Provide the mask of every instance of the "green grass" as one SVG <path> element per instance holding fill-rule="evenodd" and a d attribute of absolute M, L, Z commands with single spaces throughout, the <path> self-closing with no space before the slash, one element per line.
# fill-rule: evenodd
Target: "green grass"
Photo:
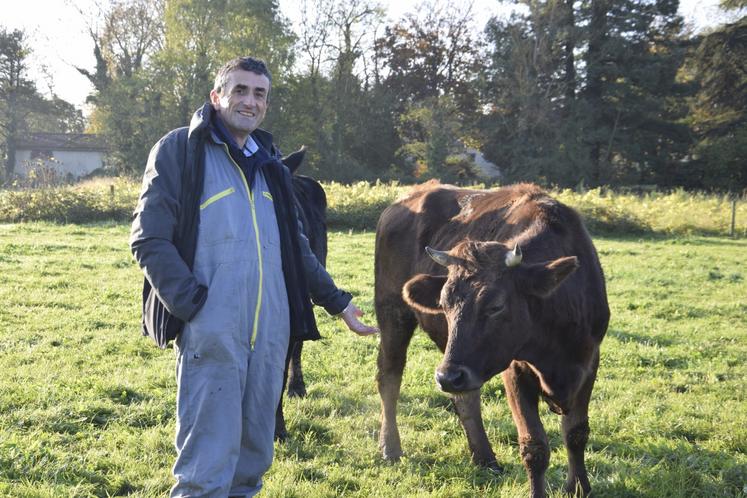
<path fill-rule="evenodd" d="M 160 350 L 138 334 L 141 274 L 126 248 L 128 227 L 122 224 L 66 225 L 34 223 L 0 225 L 0 454 L 0 497 L 164 496 L 170 487 L 175 400 L 173 352 Z M 596 238 L 607 277 L 612 317 L 590 410 L 591 439 L 586 456 L 596 497 L 737 497 L 747 495 L 747 292 L 747 241 L 715 237 L 655 237 Z M 383 462 L 378 454 L 379 400 L 374 381 L 377 346 L 376 338 L 359 338 L 344 330 L 339 322 L 319 313 L 323 340 L 305 346 L 305 375 L 310 393 L 304 399 L 290 399 L 285 407 L 291 439 L 277 448 L 276 460 L 266 480 L 266 497 L 326 497 L 343 496 L 420 497 L 526 496 L 528 487 L 516 445 L 516 435 L 500 381 L 494 378 L 484 387 L 484 416 L 489 436 L 505 473 L 497 476 L 470 464 L 466 440 L 446 397 L 436 391 L 432 378 L 441 355 L 423 334 L 417 331 L 411 345 L 398 414 L 405 456 L 397 465 Z M 329 266 L 337 281 L 353 292 L 371 321 L 373 317 L 373 233 L 331 232 Z M 558 497 L 567 466 L 557 416 L 540 407 L 553 451 L 547 476 L 551 494 Z"/>

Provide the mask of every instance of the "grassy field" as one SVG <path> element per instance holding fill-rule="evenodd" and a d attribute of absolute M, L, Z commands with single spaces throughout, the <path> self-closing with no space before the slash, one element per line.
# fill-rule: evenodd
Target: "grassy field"
<path fill-rule="evenodd" d="M 140 274 L 127 249 L 125 224 L 67 225 L 32 223 L 0 225 L 0 448 L 0 497 L 164 496 L 170 487 L 175 400 L 173 352 L 159 350 L 139 334 Z M 586 457 L 596 497 L 747 497 L 747 272 L 747 241 L 715 237 L 645 238 L 595 238 L 608 281 L 612 318 L 590 411 L 592 436 Z M 431 375 L 441 356 L 422 333 L 416 333 L 411 346 L 398 413 L 405 457 L 398 465 L 382 462 L 377 449 L 379 402 L 374 381 L 377 339 L 357 337 L 328 317 L 319 314 L 324 340 L 306 345 L 305 372 L 309 393 L 305 399 L 290 399 L 285 407 L 291 439 L 277 448 L 276 461 L 266 480 L 265 497 L 421 497 L 526 496 L 529 487 L 517 453 L 516 436 L 500 380 L 494 379 L 484 387 L 484 414 L 490 439 L 505 473 L 497 476 L 474 467 L 469 460 L 466 441 L 447 398 L 436 390 Z M 339 283 L 350 289 L 372 320 L 373 233 L 331 232 L 329 267 Z M 548 476 L 551 496 L 558 496 L 567 467 L 556 415 L 541 407 L 553 451 Z"/>

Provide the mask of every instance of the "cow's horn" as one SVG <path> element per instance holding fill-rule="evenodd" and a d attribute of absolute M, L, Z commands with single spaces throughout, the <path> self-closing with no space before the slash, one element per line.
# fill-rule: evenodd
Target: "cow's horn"
<path fill-rule="evenodd" d="M 521 249 L 518 243 L 517 243 L 512 251 L 507 253 L 505 259 L 505 263 L 506 267 L 515 267 L 521 264 L 522 258 L 522 254 Z"/>
<path fill-rule="evenodd" d="M 445 267 L 449 265 L 450 257 L 447 252 L 443 251 L 439 251 L 426 246 L 425 250 L 430 257 L 437 263 Z"/>

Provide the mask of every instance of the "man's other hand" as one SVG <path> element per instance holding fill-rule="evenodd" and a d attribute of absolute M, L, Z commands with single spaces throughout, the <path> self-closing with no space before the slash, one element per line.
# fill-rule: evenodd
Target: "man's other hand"
<path fill-rule="evenodd" d="M 379 332 L 378 328 L 366 325 L 357 319 L 365 314 L 356 306 L 351 301 L 339 316 L 341 317 L 350 330 L 361 336 L 366 336 L 375 334 Z"/>

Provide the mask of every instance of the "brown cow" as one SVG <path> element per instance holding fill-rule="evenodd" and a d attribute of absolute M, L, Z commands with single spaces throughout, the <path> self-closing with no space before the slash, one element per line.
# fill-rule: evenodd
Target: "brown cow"
<path fill-rule="evenodd" d="M 561 425 L 570 466 L 565 491 L 585 495 L 591 490 L 583 458 L 589 432 L 588 405 L 599 362 L 599 347 L 610 319 L 603 274 L 594 246 L 577 213 L 554 199 L 535 185 L 523 184 L 492 190 L 462 189 L 431 182 L 416 188 L 405 198 L 388 207 L 380 217 L 377 229 L 375 264 L 375 306 L 381 333 L 377 380 L 382 402 L 381 450 L 386 459 L 397 460 L 402 454 L 395 412 L 409 342 L 418 323 L 445 354 L 434 375 L 440 389 L 451 394 L 475 463 L 500 471 L 485 431 L 480 410 L 480 387 L 500 372 L 518 434 L 521 457 L 528 473 L 532 498 L 545 496 L 544 476 L 550 455 L 547 438 L 537 410 L 540 395 L 555 413 L 562 414 Z"/>

